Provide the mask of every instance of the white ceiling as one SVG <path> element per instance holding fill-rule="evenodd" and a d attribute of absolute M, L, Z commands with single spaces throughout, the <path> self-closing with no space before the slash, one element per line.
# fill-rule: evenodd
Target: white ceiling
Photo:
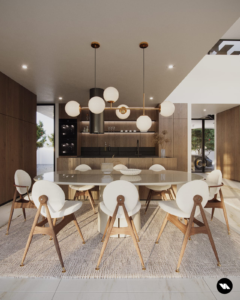
<path fill-rule="evenodd" d="M 235 39 L 240 40 L 240 17 L 223 36 L 222 39 Z"/>
<path fill-rule="evenodd" d="M 192 104 L 192 118 L 204 118 L 208 115 L 213 115 L 221 112 L 232 108 L 240 105 L 234 104 Z M 206 111 L 203 110 L 206 109 Z"/>
<path fill-rule="evenodd" d="M 119 90 L 120 94 L 119 104 L 123 103 L 133 106 L 140 106 L 142 102 L 142 51 L 138 46 L 141 41 L 146 41 L 150 44 L 145 56 L 146 66 L 146 106 L 153 106 L 163 101 L 176 87 L 239 17 L 240 5 L 240 0 L 203 0 L 199 1 L 185 0 L 120 0 L 90 0 L 86 1 L 74 0 L 41 0 L 14 0 L 10 1 L 0 1 L 0 71 L 9 76 L 33 92 L 37 94 L 38 102 L 50 102 L 58 101 L 58 96 L 63 96 L 63 102 L 74 99 L 86 107 L 89 97 L 88 90 L 94 86 L 94 50 L 90 47 L 91 41 L 97 41 L 102 45 L 97 52 L 97 87 L 105 88 L 109 86 L 114 86 Z M 21 70 L 21 64 L 28 64 L 28 70 Z M 174 64 L 174 69 L 168 70 L 168 64 Z M 150 96 L 154 97 L 153 101 L 148 100 Z"/>

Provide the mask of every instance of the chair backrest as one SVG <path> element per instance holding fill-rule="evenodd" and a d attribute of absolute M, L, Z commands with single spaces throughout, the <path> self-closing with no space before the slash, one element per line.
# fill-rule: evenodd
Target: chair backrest
<path fill-rule="evenodd" d="M 18 170 L 15 172 L 14 179 L 15 185 L 23 186 L 28 186 L 28 190 L 29 190 L 30 190 L 32 182 L 31 178 L 28 173 L 23 170 Z M 25 188 L 16 187 L 19 194 L 25 194 L 27 191 L 27 189 L 24 187 Z"/>
<path fill-rule="evenodd" d="M 118 164 L 114 166 L 113 169 L 118 171 L 119 170 L 127 170 L 128 169 L 125 165 L 121 164 Z"/>
<path fill-rule="evenodd" d="M 85 171 L 92 170 L 91 167 L 85 164 L 81 164 L 74 169 L 80 171 Z"/>
<path fill-rule="evenodd" d="M 155 164 L 153 165 L 148 169 L 154 171 L 159 171 L 166 170 L 162 165 L 158 164 Z"/>
<path fill-rule="evenodd" d="M 65 201 L 65 195 L 62 189 L 56 184 L 55 183 L 44 180 L 40 180 L 33 185 L 32 193 L 32 197 L 35 205 L 38 209 L 40 205 L 39 198 L 40 196 L 45 195 L 49 198 L 47 203 L 50 213 L 54 213 L 60 210 L 61 210 L 64 205 Z M 45 207 L 42 207 L 42 212 L 46 213 L 45 211 Z"/>
<path fill-rule="evenodd" d="M 124 203 L 127 210 L 129 212 L 133 210 L 137 204 L 139 199 L 139 196 L 137 188 L 132 183 L 122 180 L 118 180 L 110 183 L 105 187 L 103 194 L 103 201 L 108 210 L 113 213 L 116 207 L 117 203 L 117 198 L 120 194 L 121 195 L 125 197 L 125 201 Z M 123 214 L 123 210 L 121 206 L 118 212 L 122 214 Z"/>
<path fill-rule="evenodd" d="M 206 182 L 202 180 L 195 180 L 185 184 L 179 189 L 177 193 L 176 200 L 178 207 L 183 211 L 187 213 L 191 214 L 192 209 L 194 204 L 193 198 L 196 194 L 202 196 L 203 200 L 201 204 L 202 204 L 203 209 L 209 199 L 209 193 L 208 186 Z M 199 208 L 197 208 L 195 215 L 199 213 Z"/>
<path fill-rule="evenodd" d="M 208 184 L 214 186 L 221 185 L 222 181 L 222 174 L 220 170 L 216 170 L 212 171 L 207 177 L 206 180 Z M 220 187 L 216 188 L 211 188 L 209 189 L 210 195 L 214 195 L 218 193 L 220 189 Z"/>

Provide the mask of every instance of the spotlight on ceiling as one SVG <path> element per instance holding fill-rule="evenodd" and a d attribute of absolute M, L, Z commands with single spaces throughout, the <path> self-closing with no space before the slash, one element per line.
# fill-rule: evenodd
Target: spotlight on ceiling
<path fill-rule="evenodd" d="M 28 67 L 28 66 L 24 64 L 23 66 L 22 64 L 22 69 L 27 69 Z"/>
<path fill-rule="evenodd" d="M 206 111 L 206 109 L 203 109 L 203 111 Z"/>
<path fill-rule="evenodd" d="M 169 69 L 173 69 L 173 65 L 169 65 L 168 67 Z"/>
<path fill-rule="evenodd" d="M 153 100 L 153 97 L 150 97 L 150 100 Z"/>
<path fill-rule="evenodd" d="M 62 100 L 64 98 L 60 97 L 59 96 L 59 100 Z"/>

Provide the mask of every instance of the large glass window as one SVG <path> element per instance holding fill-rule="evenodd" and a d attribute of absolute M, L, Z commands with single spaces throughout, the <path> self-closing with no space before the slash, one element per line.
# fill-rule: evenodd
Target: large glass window
<path fill-rule="evenodd" d="M 37 122 L 36 127 L 37 125 L 37 138 L 36 142 L 37 146 L 37 175 L 42 174 L 47 172 L 51 172 L 55 170 L 55 112 L 55 108 L 54 104 L 52 105 L 46 105 L 38 104 L 37 107 L 37 119 L 36 117 Z"/>

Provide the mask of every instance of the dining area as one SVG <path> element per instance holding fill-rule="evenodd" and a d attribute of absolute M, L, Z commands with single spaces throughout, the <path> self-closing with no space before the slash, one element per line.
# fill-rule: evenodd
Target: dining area
<path fill-rule="evenodd" d="M 231 237 L 228 221 L 226 214 L 226 225 L 210 222 L 213 218 L 215 208 L 221 208 L 225 214 L 224 198 L 217 199 L 222 187 L 222 176 L 219 170 L 213 171 L 206 180 L 200 175 L 181 171 L 167 170 L 159 164 L 152 165 L 149 170 L 131 169 L 122 164 L 103 163 L 100 169 L 93 170 L 87 164 L 80 164 L 73 170 L 50 172 L 35 176 L 32 180 L 24 170 L 17 170 L 14 177 L 15 187 L 15 193 L 6 233 L 4 238 L 7 242 L 8 254 L 5 259 L 15 266 L 11 271 L 12 274 L 31 274 L 35 276 L 76 276 L 82 278 L 89 276 L 95 278 L 107 277 L 107 278 L 136 276 L 140 278 L 159 276 L 185 277 L 192 273 L 199 277 L 205 271 L 205 265 L 212 264 L 211 274 L 221 271 L 221 265 L 222 245 L 227 246 Z M 147 200 L 139 199 L 139 188 L 143 186 L 149 190 Z M 65 185 L 75 193 L 73 199 L 67 199 L 61 186 Z M 22 207 L 23 214 L 21 218 L 11 220 L 14 209 Z M 22 245 L 18 250 L 11 243 L 17 240 Z M 94 201 L 92 193 L 98 191 L 99 199 Z M 207 207 L 212 209 L 211 219 L 206 211 Z M 200 264 L 201 268 L 192 269 L 193 264 Z M 159 195 L 159 200 L 152 199 L 152 195 Z M 221 227 L 221 240 L 219 240 L 219 231 Z"/>

